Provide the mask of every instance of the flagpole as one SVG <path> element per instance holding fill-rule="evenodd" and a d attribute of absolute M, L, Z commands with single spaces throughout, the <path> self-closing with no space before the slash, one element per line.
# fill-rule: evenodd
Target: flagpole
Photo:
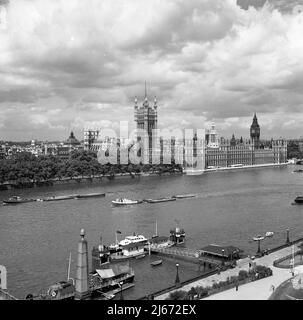
<path fill-rule="evenodd" d="M 71 280 L 70 279 L 70 275 L 71 261 L 71 251 L 69 257 L 68 273 L 67 281 Z"/>

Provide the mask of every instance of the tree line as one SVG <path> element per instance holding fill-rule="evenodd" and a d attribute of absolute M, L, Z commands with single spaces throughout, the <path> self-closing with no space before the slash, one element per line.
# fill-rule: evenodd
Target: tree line
<path fill-rule="evenodd" d="M 156 165 L 148 165 L 140 164 L 136 165 L 130 163 L 126 165 L 114 164 L 109 164 L 102 165 L 98 162 L 96 153 L 89 151 L 73 151 L 67 160 L 54 156 L 41 156 L 37 157 L 29 153 L 23 152 L 10 159 L 6 159 L 0 160 L 0 183 L 11 182 L 37 182 L 46 181 L 54 179 L 58 179 L 80 177 L 90 177 L 102 175 L 112 177 L 118 174 L 123 174 L 127 173 L 132 174 L 138 174 L 142 172 L 152 172 L 160 174 L 167 173 L 182 172 L 182 166 L 173 164 L 168 165 L 164 164 Z"/>
<path fill-rule="evenodd" d="M 300 147 L 298 142 L 296 141 L 291 141 L 287 143 L 289 144 L 288 145 L 287 150 L 288 159 L 296 158 L 297 159 L 303 159 L 303 152 Z"/>

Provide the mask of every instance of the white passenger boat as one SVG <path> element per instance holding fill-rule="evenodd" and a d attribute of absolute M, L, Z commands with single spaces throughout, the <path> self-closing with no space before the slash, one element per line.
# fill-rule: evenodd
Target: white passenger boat
<path fill-rule="evenodd" d="M 265 237 L 272 237 L 274 234 L 274 232 L 266 232 Z"/>
<path fill-rule="evenodd" d="M 136 200 L 132 200 L 124 198 L 119 198 L 121 199 L 117 199 L 113 201 L 112 200 L 112 204 L 118 206 L 129 205 L 133 205 L 142 203 L 142 201 Z"/>
<path fill-rule="evenodd" d="M 261 241 L 265 239 L 265 237 L 260 235 L 258 235 L 258 236 L 253 238 L 254 241 Z"/>

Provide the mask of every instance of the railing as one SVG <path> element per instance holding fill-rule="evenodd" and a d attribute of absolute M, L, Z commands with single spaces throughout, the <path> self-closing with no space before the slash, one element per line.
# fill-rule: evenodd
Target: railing
<path fill-rule="evenodd" d="M 189 249 L 185 249 L 167 248 L 151 248 L 151 251 L 154 252 L 163 253 L 173 255 L 187 257 L 196 258 L 198 259 L 200 255 L 200 252 L 197 250 Z"/>
<path fill-rule="evenodd" d="M 0 290 L 0 300 L 18 300 L 18 299 L 11 295 L 7 292 L 1 289 Z"/>
<path fill-rule="evenodd" d="M 174 290 L 177 290 L 181 288 L 186 285 L 190 284 L 194 282 L 208 277 L 214 275 L 218 273 L 217 269 L 213 269 L 203 274 L 185 281 L 181 282 L 179 286 L 177 287 L 174 285 L 158 291 L 151 294 L 148 296 L 152 296 L 155 297 L 163 295 L 170 292 Z M 136 300 L 146 300 L 147 298 L 147 296 L 146 296 L 138 299 Z"/>

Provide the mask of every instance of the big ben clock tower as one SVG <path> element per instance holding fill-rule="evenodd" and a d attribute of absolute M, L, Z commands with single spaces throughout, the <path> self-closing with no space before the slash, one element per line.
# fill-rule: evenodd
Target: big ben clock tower
<path fill-rule="evenodd" d="M 250 135 L 252 142 L 252 143 L 254 146 L 254 148 L 258 149 L 260 144 L 260 126 L 259 126 L 257 118 L 256 113 L 254 115 L 253 122 L 250 128 Z"/>

